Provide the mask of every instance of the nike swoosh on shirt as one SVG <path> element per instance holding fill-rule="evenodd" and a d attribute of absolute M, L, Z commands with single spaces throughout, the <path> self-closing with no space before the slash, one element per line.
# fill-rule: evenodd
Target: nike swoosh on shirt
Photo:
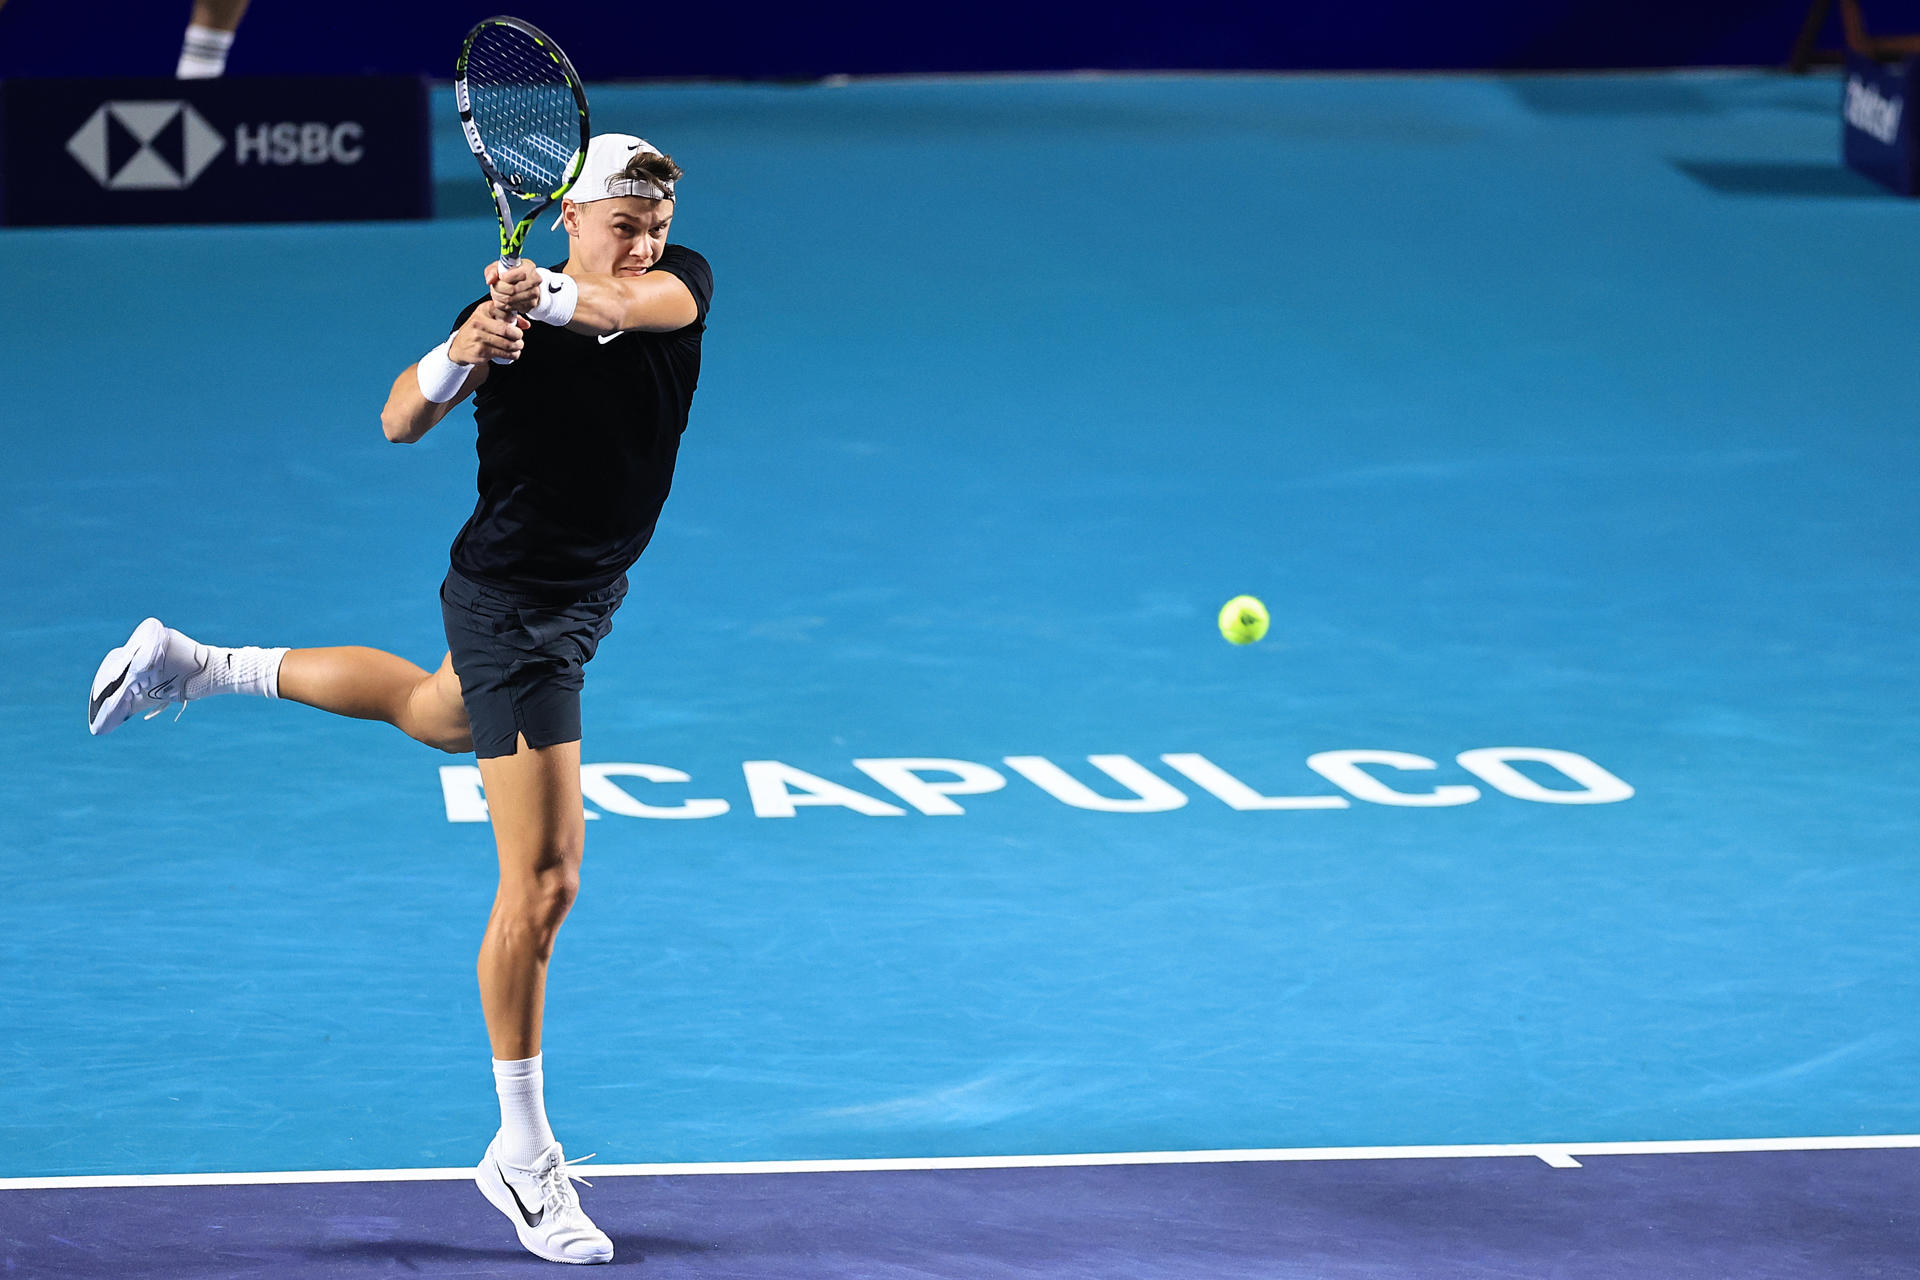
<path fill-rule="evenodd" d="M 603 345 L 621 336 L 625 331 L 619 331 L 614 333 L 598 336 L 598 342 Z"/>

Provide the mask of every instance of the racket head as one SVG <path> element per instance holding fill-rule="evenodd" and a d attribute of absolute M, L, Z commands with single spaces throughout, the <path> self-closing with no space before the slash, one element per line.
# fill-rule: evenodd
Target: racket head
<path fill-rule="evenodd" d="M 514 261 L 536 217 L 571 188 L 581 172 L 590 135 L 588 106 L 583 84 L 565 52 L 549 36 L 523 19 L 502 15 L 481 20 L 465 36 L 455 68 L 455 93 L 464 135 L 493 194 L 500 222 L 502 262 Z"/>

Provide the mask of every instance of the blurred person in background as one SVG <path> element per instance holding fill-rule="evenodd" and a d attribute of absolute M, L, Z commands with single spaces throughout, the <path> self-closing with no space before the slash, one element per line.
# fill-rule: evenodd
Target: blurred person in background
<path fill-rule="evenodd" d="M 251 0 L 195 0 L 189 24 L 186 30 L 175 74 L 177 79 L 213 79 L 223 75 L 236 30 Z"/>

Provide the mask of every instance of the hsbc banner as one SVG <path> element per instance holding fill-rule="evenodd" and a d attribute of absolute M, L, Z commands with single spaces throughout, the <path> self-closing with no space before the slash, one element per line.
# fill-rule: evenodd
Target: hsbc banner
<path fill-rule="evenodd" d="M 1920 59 L 1909 59 L 1895 68 L 1852 54 L 1848 55 L 1842 101 L 1843 151 L 1845 163 L 1896 192 L 1910 196 L 1920 193 L 1920 152 L 1907 101 L 1909 87 L 1919 82 L 1914 75 Z"/>
<path fill-rule="evenodd" d="M 427 84 L 416 77 L 304 77 L 205 80 L 13 80 L 0 83 L 0 221 L 12 226 L 305 221 L 426 218 L 433 214 Z"/>

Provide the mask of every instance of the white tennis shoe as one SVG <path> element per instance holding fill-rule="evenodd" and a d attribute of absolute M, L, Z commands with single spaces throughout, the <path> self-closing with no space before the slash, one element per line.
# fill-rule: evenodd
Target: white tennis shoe
<path fill-rule="evenodd" d="M 111 732 L 144 706 L 149 719 L 174 703 L 186 703 L 185 688 L 191 678 L 205 670 L 208 660 L 206 647 L 148 617 L 137 627 L 124 645 L 110 651 L 100 665 L 91 686 L 88 719 L 89 733 L 98 736 Z"/>
<path fill-rule="evenodd" d="M 567 1163 L 558 1141 L 548 1146 L 529 1167 L 512 1166 L 498 1155 L 498 1134 L 476 1169 L 475 1182 L 486 1198 L 512 1222 L 524 1248 L 549 1261 L 580 1264 L 609 1262 L 613 1255 L 612 1241 L 583 1213 L 571 1183 L 576 1180 L 592 1186 L 570 1170 L 569 1165 L 584 1162 L 592 1155 Z"/>

